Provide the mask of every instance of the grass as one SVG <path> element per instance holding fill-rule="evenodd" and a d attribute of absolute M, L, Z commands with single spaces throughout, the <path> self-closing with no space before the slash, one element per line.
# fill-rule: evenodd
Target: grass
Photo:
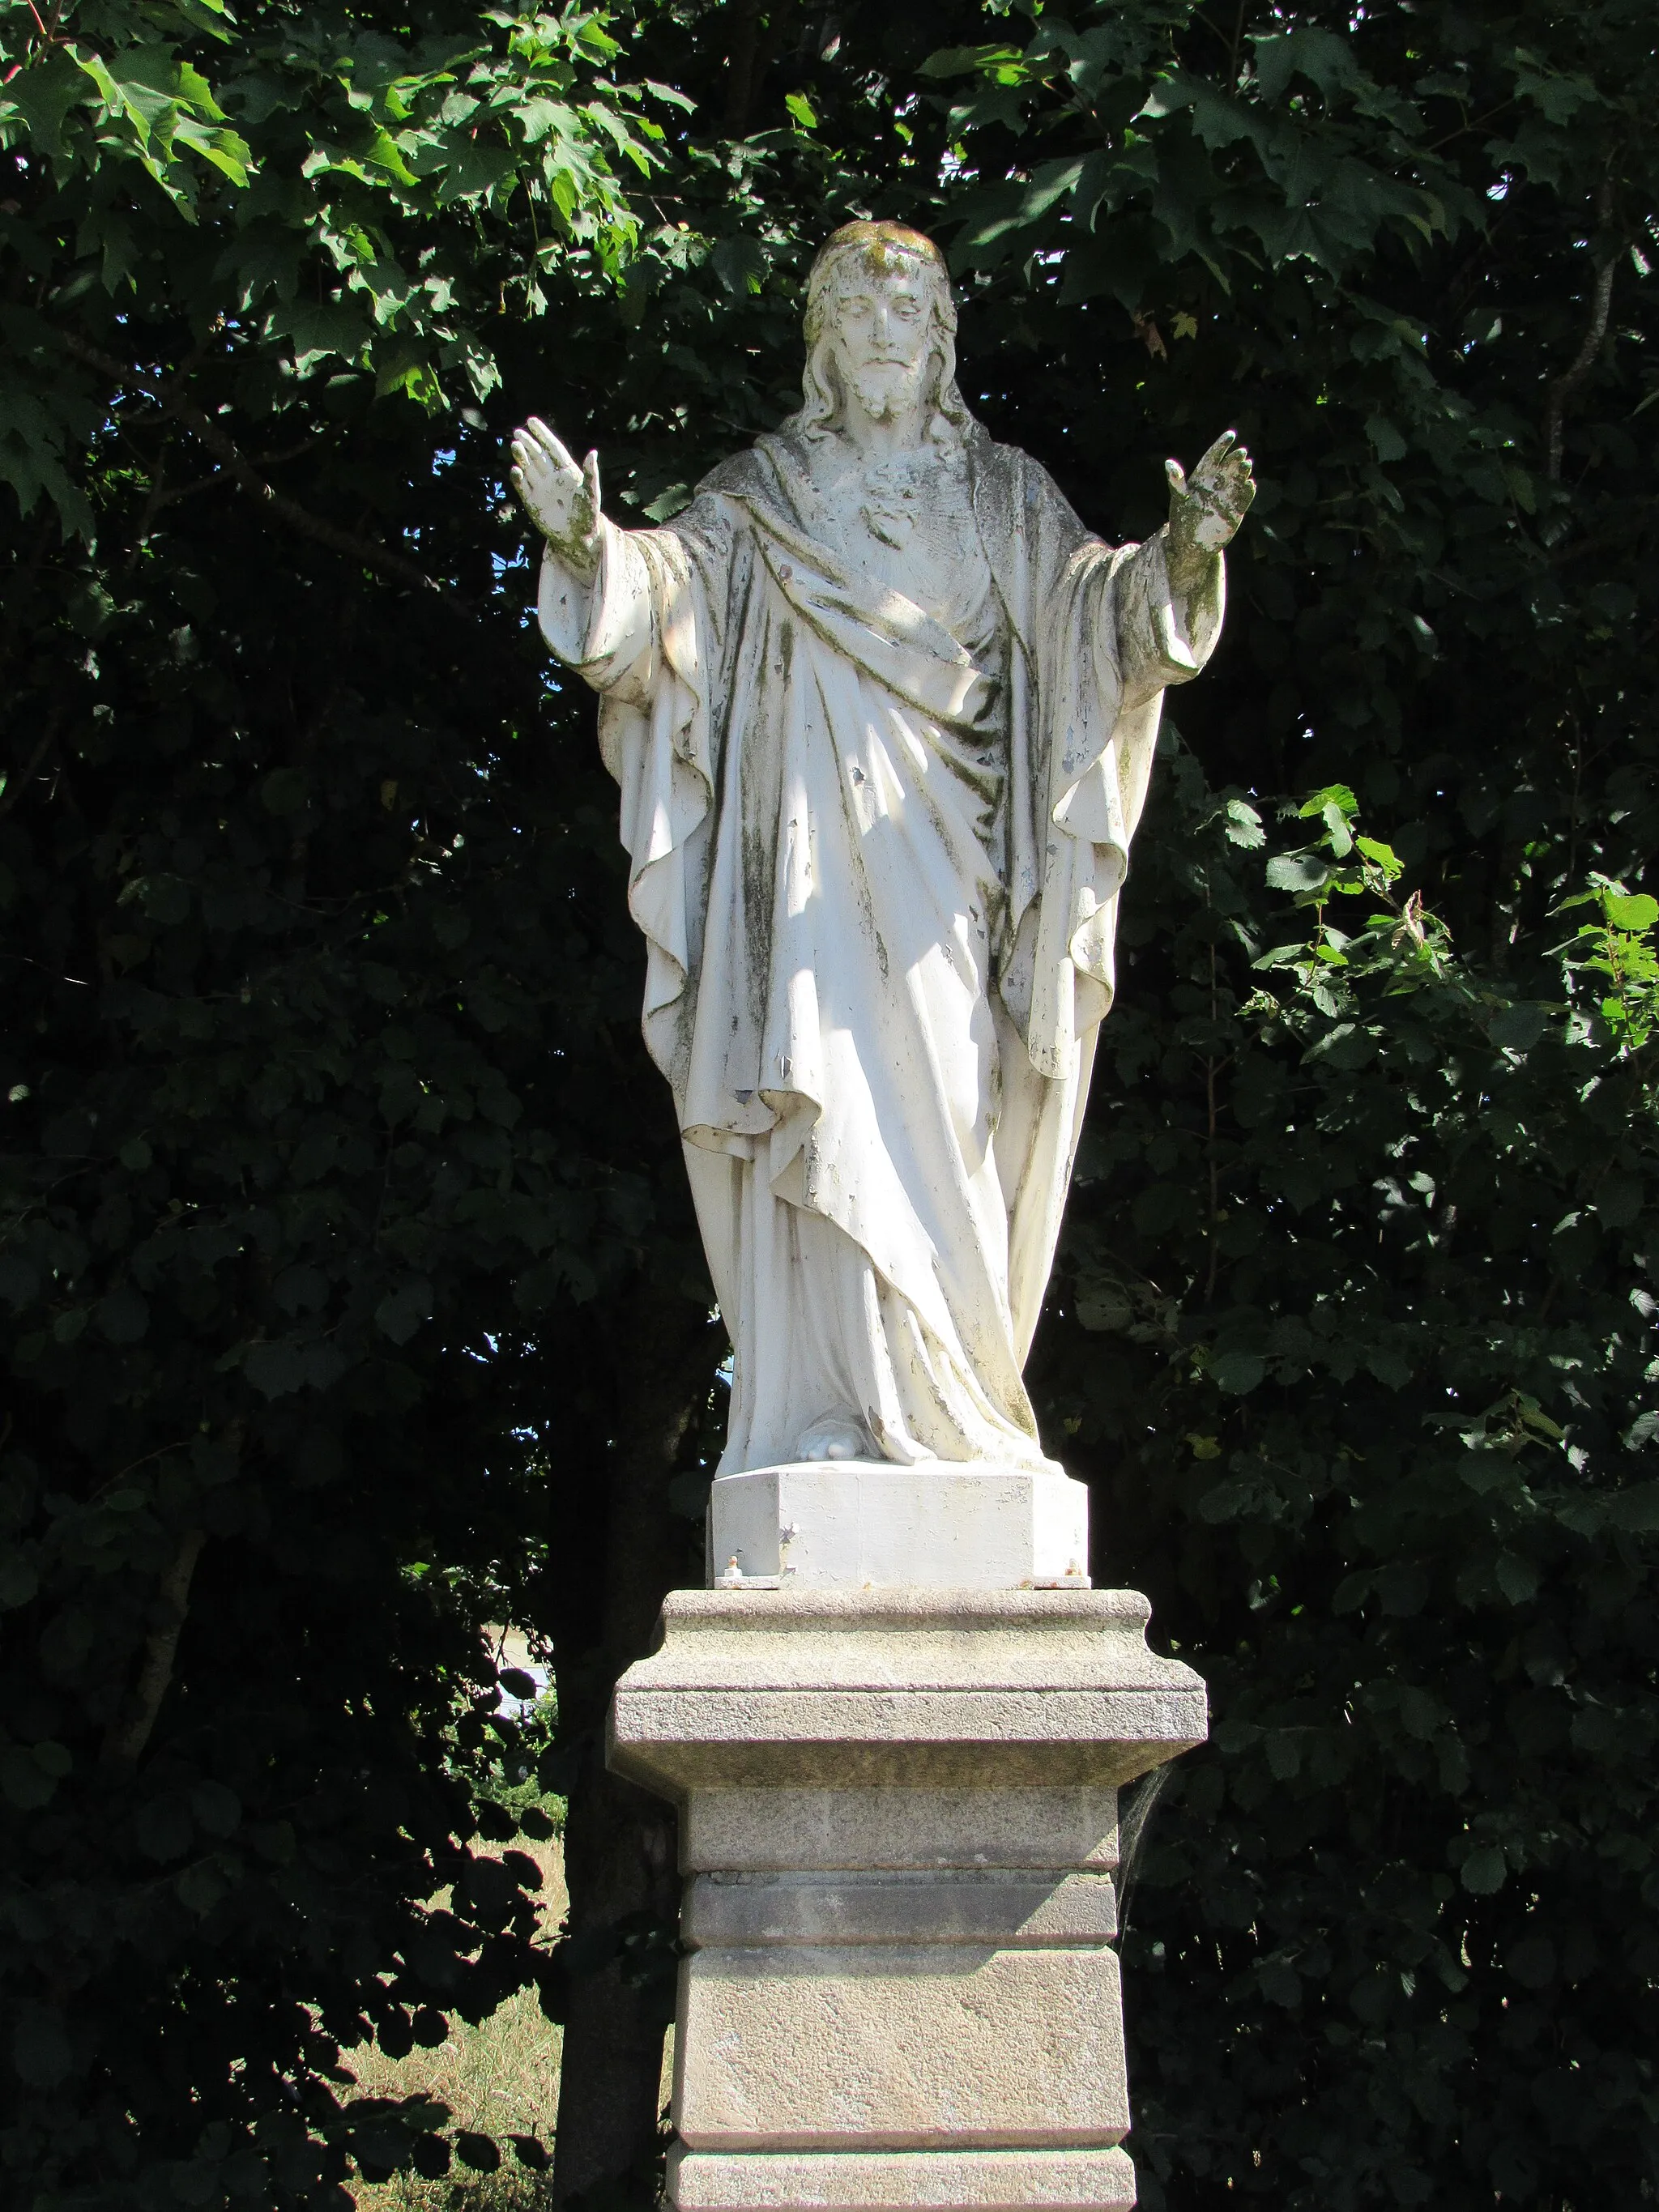
<path fill-rule="evenodd" d="M 503 2166 L 493 2175 L 472 2175 L 457 2165 L 448 2178 L 435 2181 L 405 2173 L 383 2184 L 356 2184 L 358 2212 L 545 2212 L 551 2203 L 550 2177 L 520 2167 L 505 2138 L 511 2134 L 534 2135 L 550 2150 L 556 2112 L 562 2031 L 544 2019 L 533 1990 L 521 1991 L 477 2028 L 456 2019 L 445 2044 L 395 2062 L 374 2047 L 347 2056 L 362 2094 L 393 2098 L 423 2094 L 437 2097 L 452 2109 L 452 2127 L 491 2136 L 503 2143 Z M 520 1837 L 517 1847 L 532 1852 L 542 1868 L 541 1916 L 544 1940 L 552 1940 L 565 1914 L 567 1899 L 559 1842 L 533 1844 Z"/>

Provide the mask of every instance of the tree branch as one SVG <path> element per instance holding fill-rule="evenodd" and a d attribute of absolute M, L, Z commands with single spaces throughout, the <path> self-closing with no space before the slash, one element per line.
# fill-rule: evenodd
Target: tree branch
<path fill-rule="evenodd" d="M 1559 550 L 1550 549 L 1546 556 L 1552 565 L 1560 565 L 1616 547 L 1624 546 L 1647 526 L 1652 519 L 1649 512 L 1638 512 L 1607 529 L 1577 541 Z"/>
<path fill-rule="evenodd" d="M 755 105 L 781 43 L 786 15 L 790 12 L 793 0 L 773 0 L 764 26 L 761 23 L 759 0 L 738 0 L 731 11 L 733 21 L 727 64 L 726 99 L 723 128 L 727 137 L 746 137 Z"/>
<path fill-rule="evenodd" d="M 1551 483 L 1560 480 L 1564 453 L 1565 405 L 1570 396 L 1588 374 L 1606 334 L 1609 319 L 1611 294 L 1619 248 L 1614 246 L 1597 263 L 1589 320 L 1578 351 L 1569 368 L 1552 383 L 1545 415 L 1545 440 L 1547 453 L 1547 475 Z M 1604 228 L 1612 214 L 1612 180 L 1605 179 L 1597 196 L 1598 223 Z"/>
<path fill-rule="evenodd" d="M 173 1677 L 179 1641 L 188 1608 L 191 1583 L 206 1537 L 203 1530 L 192 1528 L 183 1534 L 173 1558 L 160 1577 L 155 1623 L 147 1639 L 143 1662 L 131 1699 L 106 1734 L 101 1753 L 101 1765 L 121 1774 L 132 1771 L 146 1748 Z"/>
<path fill-rule="evenodd" d="M 21 769 L 14 776 L 8 775 L 0 782 L 0 818 L 3 818 L 19 802 L 26 787 L 31 783 L 56 742 L 64 718 L 64 705 L 61 696 L 55 700 L 41 735 Z"/>
<path fill-rule="evenodd" d="M 275 490 L 228 434 L 201 409 L 181 394 L 69 331 L 58 331 L 60 341 L 71 356 L 126 387 L 143 392 L 155 404 L 186 427 L 217 459 L 235 483 L 294 532 L 454 606 L 454 598 L 412 561 L 385 546 L 346 532 Z"/>
<path fill-rule="evenodd" d="M 731 46 L 727 57 L 726 98 L 724 121 L 725 135 L 734 138 L 744 135 L 750 111 L 758 27 L 758 0 L 737 0 L 732 9 Z"/>
<path fill-rule="evenodd" d="M 237 481 L 230 471 L 222 467 L 180 484 L 168 484 L 165 480 L 165 453 L 155 469 L 137 531 L 128 551 L 125 566 L 130 574 L 149 539 L 161 511 L 203 493 L 232 485 Z M 250 457 L 257 467 L 295 459 L 319 447 L 324 440 L 319 432 L 278 450 Z"/>

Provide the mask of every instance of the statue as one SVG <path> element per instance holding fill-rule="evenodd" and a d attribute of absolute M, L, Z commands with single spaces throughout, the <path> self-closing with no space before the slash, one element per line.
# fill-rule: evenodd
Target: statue
<path fill-rule="evenodd" d="M 955 310 L 943 256 L 928 239 L 896 223 L 854 222 L 818 253 L 809 280 L 804 406 L 778 431 L 715 469 L 670 525 L 624 532 L 601 512 L 597 455 L 581 464 L 535 418 L 514 437 L 512 482 L 545 541 L 538 611 L 549 646 L 600 694 L 600 746 L 621 790 L 631 910 L 649 945 L 643 1033 L 672 1091 L 702 1236 L 735 1358 L 725 1474 L 807 1460 L 982 1463 L 1050 1473 L 1022 1375 L 1051 1266 L 1102 1018 L 1111 1003 L 1116 904 L 1149 779 L 1164 690 L 1203 667 L 1223 620 L 1223 553 L 1255 495 L 1249 456 L 1227 432 L 1187 477 L 1171 460 L 1169 524 L 1144 545 L 1113 550 L 1087 531 L 1038 464 L 991 439 L 969 413 L 955 382 Z"/>

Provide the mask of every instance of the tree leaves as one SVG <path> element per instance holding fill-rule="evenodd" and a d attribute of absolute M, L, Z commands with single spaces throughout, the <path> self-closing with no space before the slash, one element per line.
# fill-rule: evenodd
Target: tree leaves
<path fill-rule="evenodd" d="M 15 2021 L 12 2039 L 12 2059 L 18 2078 L 34 2089 L 54 2089 L 69 2077 L 73 2065 L 73 2052 L 61 2021 L 43 2008 L 30 2007 Z"/>
<path fill-rule="evenodd" d="M 622 51 L 583 19 L 452 17 L 464 36 L 397 40 L 352 9 L 244 15 L 227 50 L 210 15 L 116 6 L 76 25 L 103 77 L 24 29 L 30 61 L 0 92 L 9 286 L 0 387 L 0 550 L 7 566 L 0 880 L 15 980 L 4 1037 L 0 1281 L 15 1308 L 0 1455 L 2 2008 L 13 2023 L 58 2003 L 98 2087 L 23 2051 L 0 2051 L 0 2154 L 15 2189 L 141 2190 L 149 2202 L 314 2203 L 355 2156 L 390 2172 L 434 2122 L 345 2118 L 340 2059 L 370 2021 L 390 2047 L 441 2042 L 452 2003 L 480 2018 L 533 1974 L 539 1869 L 516 1852 L 467 1877 L 475 1796 L 510 1804 L 538 1751 L 508 1726 L 455 1727 L 493 1678 L 483 1623 L 532 1618 L 532 1567 L 591 1547 L 614 1432 L 605 1301 L 631 1294 L 642 1240 L 659 1236 L 707 1328 L 671 1125 L 637 1056 L 637 981 L 609 918 L 615 809 L 585 728 L 555 713 L 499 566 L 518 550 L 500 520 L 499 440 L 476 408 L 504 372 L 545 374 L 528 324 L 553 287 L 605 343 L 628 343 L 609 284 L 632 253 L 638 217 L 621 180 L 655 172 L 672 93 L 633 94 L 608 77 Z"/>
<path fill-rule="evenodd" d="M 1255 1389 L 1264 1378 L 1267 1370 L 1265 1358 L 1255 1353 L 1235 1350 L 1220 1352 L 1209 1364 L 1208 1373 L 1219 1389 L 1231 1395 L 1243 1395 Z"/>
<path fill-rule="evenodd" d="M 216 325 L 241 374 L 270 380 L 282 360 L 303 380 L 341 362 L 430 407 L 441 404 L 458 371 L 467 398 L 484 396 L 499 380 L 486 315 L 509 282 L 534 312 L 545 301 L 539 278 L 511 251 L 501 216 L 516 193 L 562 246 L 615 276 L 632 255 L 639 228 L 616 165 L 647 176 L 660 164 L 661 127 L 645 111 L 678 97 L 603 76 L 622 50 L 579 19 L 540 18 L 532 34 L 488 13 L 471 17 L 471 40 L 397 43 L 346 9 L 319 17 L 227 77 L 222 26 L 201 16 L 158 36 L 153 11 L 125 3 L 102 11 L 97 40 L 43 40 L 0 91 L 0 143 L 51 167 L 54 188 L 9 214 L 9 249 L 42 265 L 60 252 L 81 262 L 81 278 L 31 330 L 0 382 L 0 428 L 19 447 L 3 468 L 26 513 L 44 492 L 69 530 L 86 536 L 94 525 L 68 459 L 86 439 L 82 389 L 53 372 L 54 336 L 66 315 L 102 338 L 111 310 L 132 290 L 137 253 L 161 253 L 162 298 L 201 326 L 216 314 L 225 283 L 246 307 L 275 289 L 276 307 Z M 495 292 L 477 282 L 474 211 L 494 217 L 501 273 Z M 204 234 L 206 249 L 180 255 L 170 243 L 169 210 Z"/>
<path fill-rule="evenodd" d="M 461 2162 L 472 2172 L 483 2174 L 491 2174 L 499 2171 L 501 2164 L 501 2152 L 493 2139 L 472 2130 L 459 2130 L 454 2139 L 455 2152 Z"/>
<path fill-rule="evenodd" d="M 1274 855 L 1267 866 L 1267 880 L 1272 889 L 1303 893 L 1319 892 L 1330 883 L 1334 872 L 1323 858 L 1316 853 Z"/>
<path fill-rule="evenodd" d="M 1328 98 L 1339 92 L 1352 90 L 1366 81 L 1353 40 L 1317 25 L 1308 24 L 1285 33 L 1252 36 L 1255 79 L 1261 98 L 1271 104 L 1282 100 L 1293 76 L 1302 75 Z"/>
<path fill-rule="evenodd" d="M 1504 1853 L 1500 1848 L 1488 1844 L 1475 1849 L 1464 1859 L 1460 1872 L 1460 1881 L 1464 1889 L 1477 1896 L 1492 1895 L 1502 1888 L 1507 1878 L 1508 1870 Z"/>
<path fill-rule="evenodd" d="M 1269 26 L 1122 7 L 1042 21 L 1018 58 L 1018 104 L 961 138 L 964 216 L 974 230 L 1018 206 L 1012 163 L 1084 162 L 1073 198 L 1003 233 L 963 314 L 965 389 L 988 393 L 998 434 L 1039 452 L 1088 520 L 1138 538 L 1162 520 L 1160 462 L 1237 424 L 1263 489 L 1230 565 L 1228 629 L 1218 664 L 1176 701 L 1121 912 L 1119 973 L 1064 1236 L 1066 1271 L 1031 1370 L 1042 1419 L 1094 1487 L 1115 1577 L 1148 1589 L 1161 1630 L 1210 1682 L 1213 1747 L 1175 1771 L 1141 1879 L 1127 1954 L 1142 2195 L 1182 2211 L 1236 2195 L 1361 2200 L 1377 2188 L 1451 2207 L 1635 2191 L 1654 2147 L 1644 2076 L 1595 2117 L 1551 2087 L 1564 2034 L 1598 2068 L 1656 2033 L 1649 1984 L 1622 1932 L 1646 1922 L 1658 1719 L 1645 1475 L 1653 1437 L 1651 946 L 1649 896 L 1659 730 L 1636 628 L 1659 603 L 1659 539 L 1632 508 L 1653 486 L 1616 428 L 1642 400 L 1655 297 L 1620 264 L 1609 323 L 1568 417 L 1578 458 L 1553 485 L 1541 379 L 1579 358 L 1609 241 L 1645 230 L 1659 188 L 1641 104 L 1653 94 L 1650 52 L 1625 9 L 1558 32 L 1536 8 L 1474 57 L 1442 9 L 1360 18 L 1319 9 Z M 1110 35 L 1092 54 L 1114 117 L 1073 97 L 1055 55 Z M 1163 1327 L 1139 1330 L 1130 1291 L 1154 1285 Z M 1265 850 L 1229 839 L 1235 803 L 1261 823 Z M 1601 597 L 1620 559 L 1642 614 Z M 1541 1977 L 1570 1925 L 1576 1978 Z"/>

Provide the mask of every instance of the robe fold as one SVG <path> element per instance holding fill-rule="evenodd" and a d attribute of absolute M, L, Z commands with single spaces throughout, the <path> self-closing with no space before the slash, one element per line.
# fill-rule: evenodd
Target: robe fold
<path fill-rule="evenodd" d="M 619 785 L 631 911 L 648 945 L 643 1033 L 672 1087 L 716 1295 L 734 1347 L 732 1411 L 722 1474 L 791 1461 L 815 1420 L 850 1418 L 877 1458 L 1047 1467 L 1022 1375 L 1052 1261 L 1101 1019 L 1111 1004 L 1116 905 L 1149 777 L 1164 690 L 1200 668 L 1221 625 L 1222 566 L 1189 598 L 1170 591 L 1162 539 L 1114 550 L 1085 530 L 1041 466 L 972 426 L 963 448 L 986 597 L 950 621 L 838 559 L 822 526 L 806 438 L 793 425 L 711 473 L 688 508 L 663 529 L 625 532 L 605 522 L 599 577 L 586 586 L 547 557 L 538 610 L 549 645 L 599 690 L 603 757 Z"/>

